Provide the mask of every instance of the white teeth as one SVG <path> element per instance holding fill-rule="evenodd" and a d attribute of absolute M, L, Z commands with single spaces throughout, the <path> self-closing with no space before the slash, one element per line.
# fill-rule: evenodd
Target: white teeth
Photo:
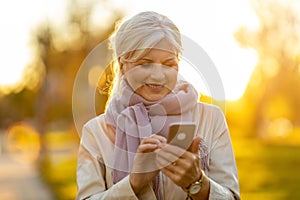
<path fill-rule="evenodd" d="M 159 85 L 147 84 L 147 86 L 155 89 L 163 87 L 161 86 L 163 85 Z"/>

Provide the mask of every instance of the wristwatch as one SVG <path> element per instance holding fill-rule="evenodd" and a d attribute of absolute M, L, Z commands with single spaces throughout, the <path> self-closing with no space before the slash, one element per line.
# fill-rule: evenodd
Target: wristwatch
<path fill-rule="evenodd" d="M 201 189 L 204 179 L 204 173 L 201 169 L 202 173 L 201 178 L 198 180 L 194 182 L 189 186 L 186 189 L 186 190 L 189 195 L 193 195 L 198 193 Z"/>

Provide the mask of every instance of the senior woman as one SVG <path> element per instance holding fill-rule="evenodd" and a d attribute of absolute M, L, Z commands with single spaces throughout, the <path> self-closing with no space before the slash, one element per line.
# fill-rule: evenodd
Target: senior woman
<path fill-rule="evenodd" d="M 198 102 L 198 95 L 192 85 L 185 81 L 178 79 L 179 57 L 182 49 L 180 32 L 176 26 L 169 18 L 155 12 L 141 12 L 120 24 L 111 38 L 112 45 L 117 63 L 118 70 L 106 112 L 90 120 L 84 126 L 78 155 L 77 180 L 78 190 L 77 199 L 176 199 L 240 199 L 239 188 L 236 166 L 229 133 L 223 113 L 218 107 Z M 167 143 L 169 125 L 175 122 L 192 122 L 196 124 L 193 140 L 187 149 Z"/>

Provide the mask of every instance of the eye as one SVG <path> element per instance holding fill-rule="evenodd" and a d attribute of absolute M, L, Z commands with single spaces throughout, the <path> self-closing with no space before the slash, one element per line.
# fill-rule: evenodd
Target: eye
<path fill-rule="evenodd" d="M 167 66 L 171 67 L 175 65 L 175 63 L 169 62 L 168 63 L 164 63 L 165 66 Z"/>
<path fill-rule="evenodd" d="M 152 65 L 154 64 L 150 63 L 143 63 L 139 65 L 146 68 L 153 66 Z"/>
<path fill-rule="evenodd" d="M 164 66 L 175 68 L 177 69 L 178 67 L 178 63 L 176 62 L 168 62 L 163 64 L 166 65 Z"/>

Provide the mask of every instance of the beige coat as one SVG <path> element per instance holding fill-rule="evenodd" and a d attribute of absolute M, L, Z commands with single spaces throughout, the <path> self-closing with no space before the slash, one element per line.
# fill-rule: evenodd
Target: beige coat
<path fill-rule="evenodd" d="M 76 199 L 119 199 L 121 200 L 138 199 L 131 187 L 129 180 L 129 175 L 116 184 L 113 184 L 111 175 L 113 159 L 114 144 L 112 141 L 114 137 L 114 133 L 106 124 L 104 114 L 92 119 L 86 123 L 83 129 L 78 158 L 77 175 L 78 194 Z M 204 172 L 210 181 L 210 192 L 209 196 L 211 200 L 240 199 L 240 195 L 239 188 L 236 165 L 232 148 L 231 140 L 226 122 L 223 113 L 218 107 L 202 103 L 198 103 L 195 109 L 193 119 L 197 124 L 196 133 L 204 139 L 208 147 L 208 161 L 209 169 Z M 160 172 L 161 180 L 161 186 L 163 195 L 163 199 L 170 200 L 181 200 L 186 198 L 186 193 Z M 155 194 L 150 186 L 142 191 L 139 199 L 156 199 Z"/>

